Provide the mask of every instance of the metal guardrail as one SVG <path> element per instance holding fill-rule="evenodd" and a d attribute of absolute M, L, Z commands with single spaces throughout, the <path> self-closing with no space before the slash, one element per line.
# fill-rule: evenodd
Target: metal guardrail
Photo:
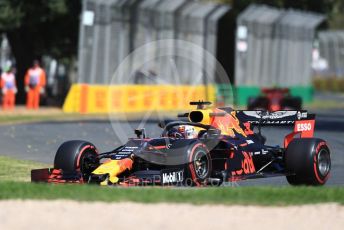
<path fill-rule="evenodd" d="M 208 60 L 206 53 L 211 53 L 224 67 L 229 77 L 233 79 L 231 71 L 235 70 L 234 78 L 236 103 L 245 104 L 248 96 L 259 93 L 259 87 L 272 87 L 277 86 L 295 88 L 299 91 L 307 91 L 310 98 L 312 93 L 311 81 L 312 73 L 312 52 L 316 29 L 321 22 L 325 19 L 322 15 L 293 10 L 282 10 L 262 5 L 251 5 L 238 16 L 236 34 L 234 35 L 235 26 L 234 15 L 229 5 L 186 0 L 83 0 L 82 19 L 80 24 L 78 73 L 79 73 L 78 83 L 97 84 L 156 84 L 153 77 L 144 82 L 143 78 L 128 76 L 112 79 L 114 73 L 120 64 L 129 54 L 128 63 L 124 70 L 129 73 L 135 72 L 142 62 L 146 63 L 139 69 L 146 75 L 152 73 L 162 81 L 174 84 L 195 84 L 195 79 L 201 70 L 202 80 L 196 84 L 225 83 L 217 76 L 216 71 L 220 69 L 214 60 Z M 196 55 L 190 51 L 187 59 L 180 56 L 181 51 L 176 48 L 181 40 L 187 41 L 202 47 L 205 51 Z M 169 59 L 161 58 L 151 61 L 147 60 L 152 52 L 159 56 L 163 47 L 170 55 Z M 129 55 L 138 48 L 153 41 L 155 45 L 140 55 L 135 54 Z M 179 82 L 171 82 L 175 77 L 176 73 L 169 68 L 171 56 L 178 70 Z M 232 90 L 219 90 L 224 98 L 232 97 Z M 169 39 L 170 44 L 162 43 L 160 39 Z M 204 63 L 200 66 L 194 65 L 190 62 Z M 327 50 L 320 44 L 320 50 Z M 329 45 L 333 39 L 328 38 Z M 336 62 L 342 63 L 338 57 Z M 226 91 L 231 94 L 225 95 Z"/>
<path fill-rule="evenodd" d="M 158 41 L 162 39 L 182 39 L 193 43 L 202 47 L 216 57 L 217 50 L 218 22 L 230 9 L 228 5 L 209 3 L 203 3 L 195 1 L 182 0 L 83 0 L 82 18 L 80 26 L 79 55 L 79 78 L 78 83 L 101 84 L 109 84 L 114 73 L 120 63 L 132 52 L 137 48 L 152 41 Z M 176 61 L 181 79 L 180 84 L 188 84 L 192 83 L 194 76 L 200 69 L 195 69 L 195 65 L 191 65 L 178 57 L 176 52 Z M 168 60 L 161 58 L 158 63 L 154 63 L 154 71 L 162 78 L 171 76 L 172 73 L 164 73 L 168 64 Z M 142 57 L 132 55 L 127 68 L 130 68 L 140 62 Z M 205 61 L 205 55 L 198 55 L 190 58 L 195 59 L 196 63 Z M 173 48 L 175 44 L 171 41 L 171 54 L 178 51 Z M 158 55 L 160 43 L 158 42 L 154 52 Z M 112 83 L 123 84 L 120 79 L 115 79 Z M 209 78 L 215 78 L 215 73 L 213 75 Z M 210 64 L 215 66 L 215 63 Z M 147 67 L 147 70 L 152 67 Z"/>
<path fill-rule="evenodd" d="M 316 27 L 325 19 L 322 15 L 292 10 L 281 10 L 267 6 L 261 5 L 252 5 L 239 15 L 237 20 L 236 51 L 236 60 L 235 73 L 236 85 L 247 86 L 271 87 L 276 86 L 287 87 L 299 85 L 310 85 L 312 76 L 311 67 L 312 48 Z"/>
<path fill-rule="evenodd" d="M 332 77 L 337 77 L 344 78 L 344 31 L 323 31 L 318 34 L 319 54 L 319 58 L 323 59 L 327 63 L 322 68 L 322 69 L 315 72 L 315 76 Z"/>

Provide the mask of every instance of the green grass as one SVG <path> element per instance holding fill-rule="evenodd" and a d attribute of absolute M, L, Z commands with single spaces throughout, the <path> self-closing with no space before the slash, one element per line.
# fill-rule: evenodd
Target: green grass
<path fill-rule="evenodd" d="M 340 109 L 344 109 L 344 102 L 331 100 L 316 100 L 311 103 L 305 106 L 306 109 Z"/>
<path fill-rule="evenodd" d="M 49 184 L 30 183 L 30 170 L 34 168 L 41 168 L 48 167 L 51 165 L 22 160 L 18 160 L 8 157 L 0 156 L 0 199 L 43 199 L 47 200 L 64 199 L 83 201 L 96 201 L 111 202 L 128 201 L 146 203 L 168 202 L 177 203 L 205 204 L 246 205 L 292 205 L 322 203 L 334 202 L 344 204 L 344 187 L 293 187 L 289 186 L 279 187 L 212 187 L 206 188 L 144 187 L 123 188 L 117 187 L 103 187 L 95 185 Z"/>
<path fill-rule="evenodd" d="M 31 169 L 36 168 L 40 168 L 49 167 L 50 165 L 31 161 L 21 160 L 14 159 L 6 156 L 0 156 L 0 181 L 30 181 L 30 175 Z"/>
<path fill-rule="evenodd" d="M 23 123 L 34 122 L 55 121 L 75 120 L 94 119 L 108 119 L 108 118 L 106 114 L 97 115 L 92 115 L 72 114 L 66 114 L 63 113 L 59 114 L 55 114 L 49 115 L 45 114 L 41 115 L 37 114 L 33 114 L 5 115 L 1 115 L 0 118 L 0 124 L 12 124 Z"/>
<path fill-rule="evenodd" d="M 68 199 L 80 201 L 96 201 L 111 202 L 128 201 L 146 203 L 156 203 L 160 202 L 177 203 L 205 204 L 246 205 L 260 205 L 273 206 L 309 204 L 334 202 L 344 204 L 344 189 L 337 187 L 262 187 L 231 187 L 209 188 L 194 188 L 190 189 L 180 188 L 155 188 L 133 188 L 101 187 L 94 185 L 64 185 L 42 184 L 33 184 L 21 182 L 0 182 L 0 199 L 43 199 L 47 200 L 64 199 Z"/>
<path fill-rule="evenodd" d="M 0 116 L 0 123 L 13 123 L 24 122 L 41 121 L 52 119 L 54 119 L 54 117 L 46 115 L 46 116 L 27 115 L 26 115 L 4 115 Z"/>

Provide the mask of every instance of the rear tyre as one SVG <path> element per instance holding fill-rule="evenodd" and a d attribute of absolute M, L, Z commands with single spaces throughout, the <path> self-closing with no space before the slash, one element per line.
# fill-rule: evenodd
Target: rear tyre
<path fill-rule="evenodd" d="M 254 110 L 251 108 L 254 108 L 256 100 L 256 98 L 254 97 L 249 97 L 248 99 L 247 106 L 248 110 Z"/>
<path fill-rule="evenodd" d="M 282 108 L 285 110 L 301 110 L 302 108 L 302 101 L 301 97 L 287 97 L 283 99 L 281 105 L 282 103 Z"/>
<path fill-rule="evenodd" d="M 186 185 L 197 186 L 205 185 L 208 179 L 211 175 L 212 169 L 212 163 L 209 151 L 207 149 L 203 143 L 197 142 L 194 145 L 190 146 L 188 153 L 188 163 L 186 171 Z"/>
<path fill-rule="evenodd" d="M 248 110 L 267 110 L 269 106 L 269 100 L 265 97 L 258 97 L 256 98 L 250 97 L 248 101 Z"/>
<path fill-rule="evenodd" d="M 63 143 L 59 148 L 56 153 L 54 161 L 54 168 L 58 169 L 62 169 L 63 172 L 70 173 L 81 173 L 84 181 L 87 181 L 92 171 L 94 171 L 99 165 L 98 152 L 95 146 L 89 142 L 85 141 L 77 140 L 68 141 Z"/>
<path fill-rule="evenodd" d="M 304 138 L 300 139 L 295 139 L 288 145 L 285 156 L 285 162 L 287 171 L 294 174 L 294 175 L 287 176 L 287 181 L 292 185 L 321 185 L 325 184 L 330 174 L 331 164 L 330 151 L 325 141 L 315 138 Z"/>

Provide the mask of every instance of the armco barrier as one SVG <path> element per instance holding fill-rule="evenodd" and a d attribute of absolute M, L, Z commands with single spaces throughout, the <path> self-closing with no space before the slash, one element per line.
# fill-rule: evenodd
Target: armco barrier
<path fill-rule="evenodd" d="M 209 86 L 199 85 L 194 86 L 190 85 L 112 85 L 110 86 L 100 85 L 74 84 L 71 88 L 67 96 L 62 110 L 67 113 L 81 113 L 85 114 L 98 113 L 142 113 L 153 110 L 166 112 L 173 111 L 183 111 L 192 108 L 189 104 L 190 101 L 207 100 L 215 103 L 215 99 L 216 91 L 214 86 L 210 85 Z"/>

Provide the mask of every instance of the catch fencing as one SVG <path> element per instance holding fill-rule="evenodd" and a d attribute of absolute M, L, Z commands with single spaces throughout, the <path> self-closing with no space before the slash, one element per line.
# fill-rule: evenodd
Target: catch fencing
<path fill-rule="evenodd" d="M 312 13 L 308 13 L 294 10 L 282 10 L 267 6 L 256 5 L 252 5 L 239 15 L 238 20 L 236 50 L 236 76 L 235 74 L 236 85 L 243 86 L 248 86 L 271 87 L 275 86 L 286 87 L 301 85 L 306 86 L 310 84 L 312 75 L 311 68 L 313 43 L 317 26 L 325 19 L 324 16 Z"/>
<path fill-rule="evenodd" d="M 344 78 L 344 31 L 323 31 L 319 33 L 318 40 L 318 50 L 315 50 L 314 58 L 316 62 L 314 68 L 315 66 L 315 76 L 320 77 L 331 77 Z"/>
<path fill-rule="evenodd" d="M 313 96 L 312 77 L 312 56 L 313 44 L 318 26 L 324 21 L 325 17 L 322 15 L 294 10 L 290 9 L 284 10 L 262 5 L 251 5 L 239 15 L 237 20 L 235 66 L 236 103 L 242 105 L 246 104 L 249 97 L 259 95 L 261 87 L 287 87 L 291 89 L 291 93 L 296 96 L 301 96 L 305 102 L 310 102 Z"/>
<path fill-rule="evenodd" d="M 175 61 L 180 75 L 179 84 L 192 84 L 193 79 L 200 69 L 180 58 L 175 48 L 178 39 L 190 42 L 203 48 L 217 58 L 218 22 L 231 10 L 228 5 L 209 3 L 203 3 L 195 1 L 181 0 L 84 0 L 80 26 L 79 55 L 79 76 L 78 83 L 99 84 L 127 84 L 140 83 L 136 78 L 126 79 L 121 78 L 112 79 L 117 68 L 128 55 L 143 45 L 163 39 L 170 39 L 170 46 L 166 46 L 170 51 L 171 56 L 175 56 Z M 165 82 L 169 82 L 173 77 L 173 73 L 169 73 L 170 60 L 162 58 L 150 66 L 144 66 L 139 70 L 145 73 L 153 72 Z M 129 72 L 142 62 L 142 56 L 129 55 L 128 67 Z M 206 62 L 205 53 L 189 58 L 197 63 Z M 149 58 L 148 52 L 155 52 L 158 57 L 161 49 L 158 41 L 153 50 L 149 50 L 143 58 Z M 216 74 L 212 73 L 207 77 L 207 81 L 213 82 Z M 211 69 L 217 64 L 213 62 L 201 71 L 207 72 L 207 68 Z M 206 78 L 200 84 L 206 84 Z"/>
<path fill-rule="evenodd" d="M 170 85 L 216 85 L 216 98 L 211 95 L 204 95 L 201 99 L 215 98 L 219 104 L 231 105 L 234 97 L 236 105 L 246 105 L 248 98 L 259 94 L 260 88 L 265 87 L 289 87 L 295 96 L 300 96 L 307 102 L 312 100 L 312 88 L 311 84 L 312 70 L 312 54 L 314 40 L 318 26 L 326 19 L 322 15 L 293 10 L 283 10 L 263 5 L 252 5 L 245 9 L 237 18 L 229 5 L 186 0 L 83 0 L 83 6 L 80 27 L 78 63 L 78 80 L 75 84 L 104 85 L 153 85 L 157 84 Z M 182 40 L 202 48 L 202 52 L 198 53 L 190 52 L 185 57 L 185 50 L 178 49 L 182 44 Z M 155 44 L 142 53 L 133 52 L 148 44 Z M 227 74 L 224 78 L 217 75 L 222 66 Z M 152 53 L 158 58 L 150 61 Z M 216 59 L 209 59 L 208 53 L 212 54 Z M 200 81 L 196 81 L 198 74 L 202 76 Z M 123 67 L 118 72 L 114 75 L 119 66 Z M 169 53 L 168 57 L 164 57 L 164 53 Z M 231 88 L 230 82 L 236 86 Z M 122 66 L 123 60 L 126 64 Z"/>

